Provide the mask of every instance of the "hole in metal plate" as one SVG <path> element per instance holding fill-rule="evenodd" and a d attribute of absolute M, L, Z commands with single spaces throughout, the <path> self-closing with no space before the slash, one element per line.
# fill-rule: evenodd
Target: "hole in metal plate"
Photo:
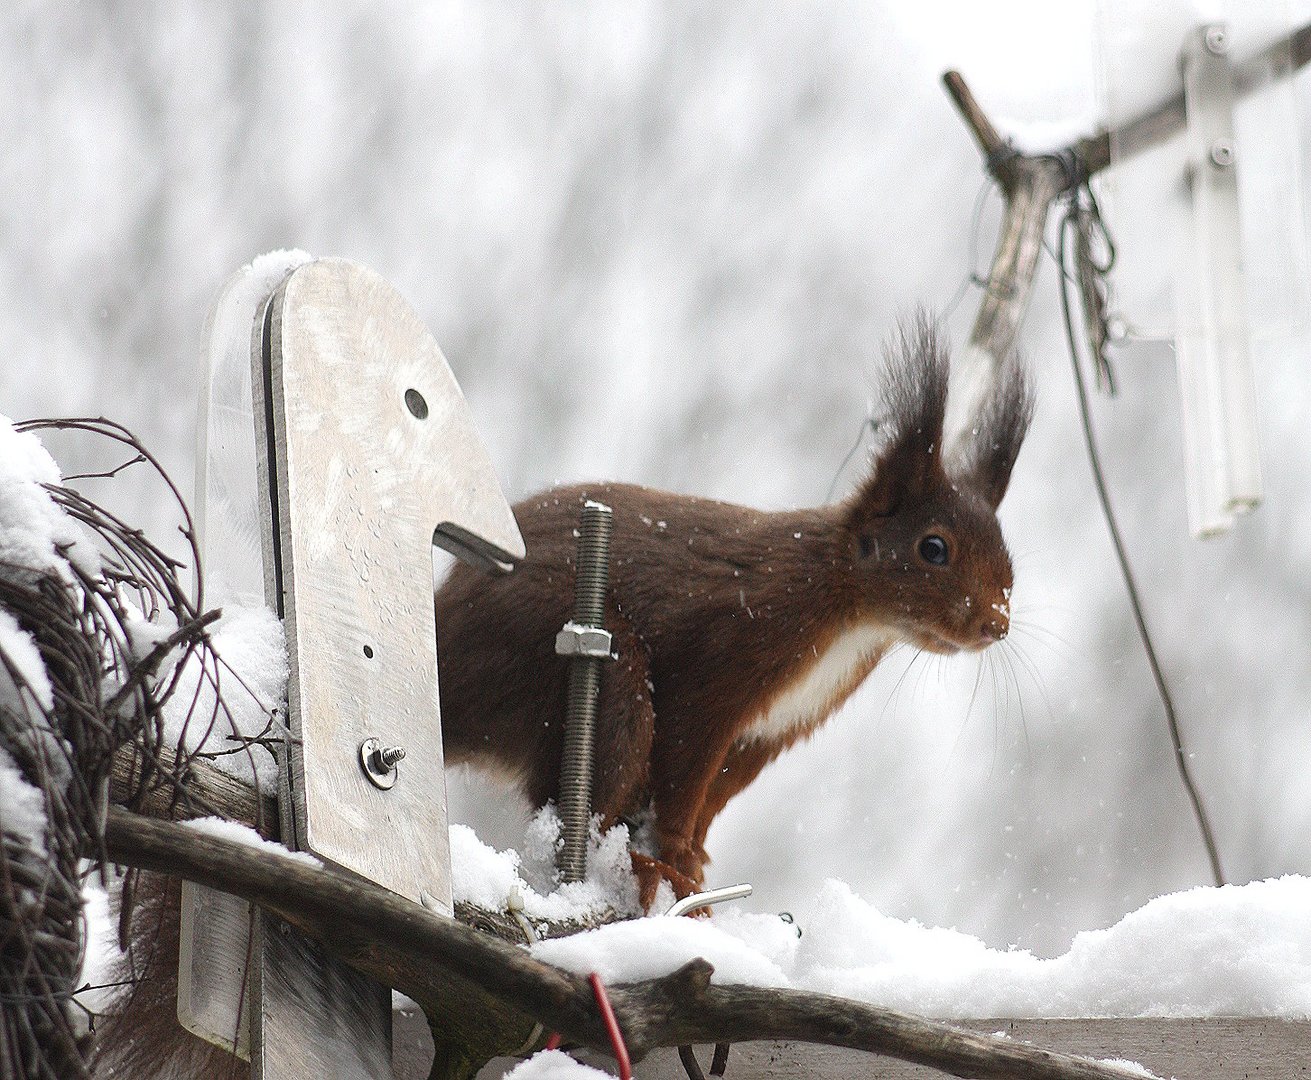
<path fill-rule="evenodd" d="M 413 416 L 420 420 L 426 419 L 430 413 L 425 399 L 421 393 L 414 388 L 405 390 L 404 399 L 407 407 Z"/>

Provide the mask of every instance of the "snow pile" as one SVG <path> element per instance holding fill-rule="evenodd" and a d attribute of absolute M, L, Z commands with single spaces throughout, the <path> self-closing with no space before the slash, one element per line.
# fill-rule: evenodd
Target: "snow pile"
<path fill-rule="evenodd" d="M 1311 930 L 1305 916 L 1311 908 L 1311 878 L 1289 877 L 1220 889 L 1199 888 L 1154 899 L 1110 928 L 1079 933 L 1066 954 L 1043 960 L 1026 951 L 992 949 L 972 936 L 886 917 L 840 882 L 826 882 L 787 970 L 796 985 L 938 1016 L 1154 1016 L 1255 1015 L 1311 1016 Z M 728 915 L 723 929 L 740 933 Z"/>
<path fill-rule="evenodd" d="M 886 916 L 843 882 L 829 879 L 799 916 L 804 932 L 778 916 L 719 908 L 710 919 L 656 916 L 620 922 L 532 946 L 537 958 L 583 975 L 594 971 L 615 983 L 662 977 L 698 956 L 715 966 L 713 982 L 815 990 L 915 1013 L 945 1018 L 1107 1016 L 1259 1016 L 1311 1018 L 1311 877 L 1290 876 L 1238 886 L 1204 887 L 1158 897 L 1109 928 L 1079 933 L 1065 954 L 1046 960 L 1022 949 L 995 948 L 966 933 Z M 625 914 L 637 911 L 635 887 L 626 850 L 627 830 L 621 826 L 592 838 L 587 881 L 552 891 L 559 821 L 550 807 L 535 817 L 524 853 L 491 850 L 465 825 L 451 828 L 454 897 L 497 910 L 517 895 L 530 918 L 581 918 L 608 907 Z"/>
<path fill-rule="evenodd" d="M 1132 1074 L 1141 1076 L 1153 1080 L 1161 1080 L 1157 1075 L 1138 1062 L 1121 1058 L 1100 1059 L 1101 1064 L 1121 1069 Z"/>
<path fill-rule="evenodd" d="M 43 485 L 60 483 L 59 468 L 34 435 L 18 432 L 9 419 L 0 415 L 0 575 L 26 586 L 42 575 L 66 582 L 74 580 L 67 559 L 75 557 L 93 566 L 94 554 L 75 523 L 59 508 Z M 48 742 L 44 756 L 53 772 L 67 759 L 67 750 L 50 727 L 48 716 L 53 704 L 53 691 L 34 639 L 8 610 L 0 610 L 0 708 L 26 718 L 25 737 Z M 0 829 L 42 857 L 47 856 L 47 820 L 44 795 L 24 778 L 11 755 L 0 747 Z"/>
<path fill-rule="evenodd" d="M 45 573 L 66 580 L 68 573 L 65 563 L 71 557 L 87 558 L 89 567 L 97 565 L 94 554 L 76 524 L 55 503 L 43 485 L 60 483 L 62 478 L 56 463 L 34 435 L 17 431 L 9 418 L 0 415 L 0 565 L 6 574 L 18 572 Z"/>
<path fill-rule="evenodd" d="M 0 747 L 0 831 L 15 838 L 38 857 L 44 859 L 48 854 L 46 835 L 47 821 L 42 793 L 25 780 L 9 753 Z M 0 627 L 0 654 L 7 649 L 2 627 Z"/>
<path fill-rule="evenodd" d="M 279 743 L 287 733 L 284 722 L 288 661 L 282 622 L 266 607 L 225 607 L 223 617 L 209 628 L 212 652 L 221 662 L 216 671 L 211 657 L 195 651 L 180 672 L 178 689 L 165 707 L 165 742 L 190 751 L 204 750 L 213 764 L 247 783 L 256 783 L 263 791 L 276 791 L 278 765 L 272 753 L 263 743 L 246 743 L 250 739 L 269 738 Z"/>
<path fill-rule="evenodd" d="M 707 960 L 715 967 L 714 981 L 721 984 L 744 984 L 783 988 L 793 984 L 781 966 L 761 946 L 754 934 L 735 934 L 717 917 L 713 922 L 694 918 L 657 916 L 612 925 L 570 937 L 548 940 L 533 947 L 538 958 L 581 974 L 597 971 L 608 981 L 625 982 L 656 978 L 670 973 L 697 956 Z M 765 922 L 786 926 L 774 916 L 752 916 L 751 930 L 762 930 Z"/>
<path fill-rule="evenodd" d="M 615 924 L 533 946 L 538 958 L 581 974 L 595 971 L 614 982 L 665 976 L 693 957 L 704 957 L 716 967 L 713 981 L 814 990 L 942 1018 L 1098 1016 L 1311 1016 L 1311 878 L 1290 876 L 1241 886 L 1205 887 L 1159 897 L 1107 929 L 1079 933 L 1066 954 L 1047 960 L 1022 950 L 993 948 L 967 934 L 885 916 L 841 882 L 828 880 L 803 918 L 804 935 L 775 916 L 725 910 L 708 920 L 656 917 Z"/>
<path fill-rule="evenodd" d="M 0 654 L 5 659 L 0 671 L 0 701 L 30 713 L 33 706 L 42 711 L 50 710 L 53 703 L 53 693 L 46 670 L 38 649 L 30 634 L 23 630 L 12 613 L 6 610 L 0 610 Z M 0 562 L 0 573 L 10 574 L 9 567 Z"/>
<path fill-rule="evenodd" d="M 313 855 L 303 852 L 294 852 L 279 843 L 265 839 L 255 830 L 237 822 L 216 817 L 207 817 L 188 820 L 182 823 L 184 827 L 204 835 L 243 845 L 263 853 L 271 853 L 281 858 L 321 870 L 323 863 Z"/>
<path fill-rule="evenodd" d="M 640 907 L 628 849 L 628 830 L 623 824 L 600 834 L 594 823 L 589 840 L 586 878 L 582 882 L 561 884 L 556 867 L 556 854 L 560 845 L 560 823 L 554 807 L 549 805 L 537 813 L 528 827 L 522 853 L 512 850 L 497 851 L 482 843 L 471 828 L 456 824 L 450 827 L 453 899 L 494 910 L 521 906 L 526 917 L 547 920 L 582 919 L 609 910 L 622 914 L 638 914 Z M 673 893 L 666 888 L 667 895 L 657 899 L 657 905 L 673 904 Z"/>
<path fill-rule="evenodd" d="M 613 1080 L 611 1075 L 576 1061 L 560 1050 L 545 1050 L 534 1055 L 517 1066 L 505 1076 L 505 1080 Z"/>

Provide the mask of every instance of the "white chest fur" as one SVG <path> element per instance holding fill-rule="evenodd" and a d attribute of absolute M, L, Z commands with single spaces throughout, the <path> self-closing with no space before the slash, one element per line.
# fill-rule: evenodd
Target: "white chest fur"
<path fill-rule="evenodd" d="M 810 728 L 825 716 L 872 668 L 897 639 L 890 635 L 886 628 L 867 625 L 847 630 L 837 637 L 796 680 L 786 686 L 767 705 L 740 737 L 744 741 L 782 738 L 797 730 Z"/>

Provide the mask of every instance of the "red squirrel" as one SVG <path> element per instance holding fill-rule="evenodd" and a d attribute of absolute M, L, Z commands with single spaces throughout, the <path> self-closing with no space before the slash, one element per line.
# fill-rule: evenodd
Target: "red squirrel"
<path fill-rule="evenodd" d="M 1029 384 L 1016 358 L 1006 363 L 961 449 L 945 460 L 942 447 L 950 363 L 931 326 L 922 317 L 886 355 L 879 445 L 865 480 L 839 505 L 773 513 L 624 484 L 596 483 L 551 490 L 514 506 L 528 555 L 512 573 L 496 579 L 457 563 L 436 593 L 443 736 L 447 761 L 489 765 L 516 778 L 536 806 L 557 796 L 569 665 L 552 651 L 556 633 L 571 616 L 576 527 L 584 500 L 595 499 L 613 508 L 613 540 L 606 619 L 617 661 L 606 666 L 598 705 L 594 805 L 605 825 L 649 808 L 653 811 L 659 858 L 633 856 L 647 910 L 663 877 L 680 897 L 701 889 L 708 857 L 703 844 L 713 819 L 774 757 L 825 722 L 896 643 L 945 654 L 982 649 L 1007 636 L 1012 568 L 996 515 L 1033 410 Z"/>
<path fill-rule="evenodd" d="M 706 833 L 715 816 L 779 753 L 823 724 L 897 642 L 943 654 L 983 649 L 1008 633 L 1012 566 L 995 516 L 1031 416 L 1031 394 L 1019 361 L 1006 363 L 961 449 L 944 461 L 943 425 L 949 373 L 947 356 L 925 321 L 904 332 L 885 364 L 880 439 L 869 473 L 848 500 L 833 506 L 773 513 L 621 484 L 582 485 L 545 492 L 514 507 L 528 555 L 513 573 L 497 578 L 457 563 L 436 594 L 442 724 L 447 761 L 489 765 L 515 776 L 537 806 L 555 798 L 560 767 L 569 662 L 553 653 L 556 634 L 572 614 L 575 531 L 584 500 L 597 498 L 613 508 L 612 558 L 606 619 L 617 658 L 603 673 L 597 721 L 594 807 L 607 824 L 653 807 L 660 858 L 634 856 L 643 904 L 649 909 L 662 878 L 684 897 L 704 882 Z M 103 1034 L 102 1049 L 124 1075 L 231 1075 L 232 1058 L 184 1033 L 172 1019 L 178 935 L 176 881 L 144 878 L 132 933 L 148 963 L 142 985 Z"/>

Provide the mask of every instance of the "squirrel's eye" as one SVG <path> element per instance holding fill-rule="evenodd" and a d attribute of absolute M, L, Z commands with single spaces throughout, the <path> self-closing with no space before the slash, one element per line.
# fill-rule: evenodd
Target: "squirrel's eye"
<path fill-rule="evenodd" d="M 936 535 L 928 535 L 921 540 L 918 548 L 920 556 L 927 562 L 934 565 L 946 565 L 949 560 L 949 549 L 944 539 Z"/>
<path fill-rule="evenodd" d="M 867 534 L 863 533 L 859 535 L 859 549 L 861 558 L 868 558 L 872 553 L 874 549 L 873 539 Z"/>

